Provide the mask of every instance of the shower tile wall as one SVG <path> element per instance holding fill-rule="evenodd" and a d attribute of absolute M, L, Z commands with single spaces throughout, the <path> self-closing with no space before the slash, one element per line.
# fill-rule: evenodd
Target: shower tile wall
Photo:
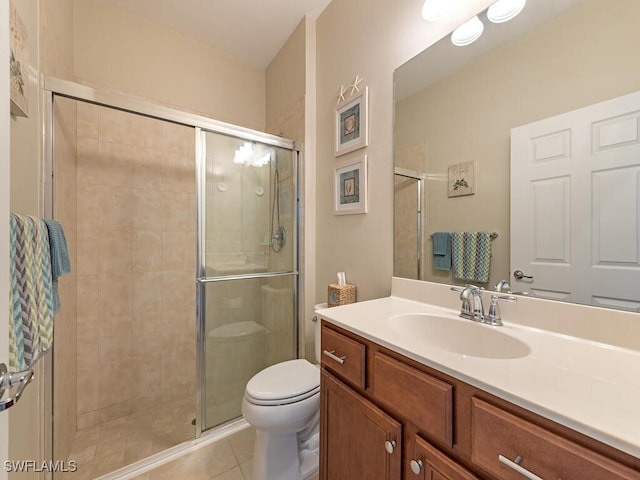
<path fill-rule="evenodd" d="M 181 398 L 195 398 L 195 326 L 195 162 L 193 129 L 78 101 L 77 111 L 78 163 L 77 179 L 78 291 L 78 373 L 77 388 L 78 430 L 110 421 L 163 402 L 171 402 Z"/>

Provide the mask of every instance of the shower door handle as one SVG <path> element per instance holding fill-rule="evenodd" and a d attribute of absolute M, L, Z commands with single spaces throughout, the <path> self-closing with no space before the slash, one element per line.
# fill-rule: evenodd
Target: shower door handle
<path fill-rule="evenodd" d="M 335 350 L 329 351 L 325 350 L 324 349 L 323 354 L 327 356 L 333 360 L 341 364 L 344 364 L 346 360 L 346 356 L 339 357 L 335 354 Z"/>

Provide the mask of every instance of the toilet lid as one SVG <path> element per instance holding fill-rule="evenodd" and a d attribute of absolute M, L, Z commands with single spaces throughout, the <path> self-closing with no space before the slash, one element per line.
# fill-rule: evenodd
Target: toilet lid
<path fill-rule="evenodd" d="M 305 359 L 297 359 L 276 364 L 269 367 L 256 374 L 247 384 L 245 393 L 252 403 L 267 405 L 290 403 L 302 400 L 318 392 L 320 387 L 320 370 Z"/>

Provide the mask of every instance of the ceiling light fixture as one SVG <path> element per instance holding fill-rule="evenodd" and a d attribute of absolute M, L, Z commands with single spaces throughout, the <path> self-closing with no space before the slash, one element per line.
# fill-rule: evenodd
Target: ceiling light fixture
<path fill-rule="evenodd" d="M 451 2 L 450 0 L 425 0 L 424 4 L 422 8 L 422 16 L 425 20 L 430 21 L 436 21 L 444 17 L 448 13 Z"/>
<path fill-rule="evenodd" d="M 484 25 L 477 15 L 453 31 L 451 38 L 452 43 L 457 46 L 465 46 L 469 45 L 478 39 L 482 34 L 484 30 Z"/>
<path fill-rule="evenodd" d="M 487 18 L 494 23 L 504 23 L 514 18 L 522 11 L 526 4 L 526 0 L 499 0 L 489 7 L 487 11 Z"/>

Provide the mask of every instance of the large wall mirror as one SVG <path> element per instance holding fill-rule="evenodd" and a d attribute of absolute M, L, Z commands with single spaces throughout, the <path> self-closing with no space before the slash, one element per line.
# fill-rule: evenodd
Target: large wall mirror
<path fill-rule="evenodd" d="M 452 284 L 473 283 L 492 290 L 500 280 L 508 280 L 512 291 L 538 297 L 640 312 L 640 93 L 640 63 L 638 59 L 640 4 L 639 0 L 528 0 L 522 13 L 508 23 L 492 24 L 483 11 L 478 16 L 486 27 L 479 39 L 466 47 L 456 47 L 447 36 L 396 70 L 394 144 L 395 165 L 394 276 Z M 486 247 L 486 239 L 470 232 L 495 233 L 490 242 L 490 270 L 484 278 L 456 278 L 460 270 L 441 266 L 451 253 L 442 249 L 443 234 L 455 234 L 479 266 L 483 259 L 474 249 Z M 461 261 L 457 247 L 452 263 Z"/>

